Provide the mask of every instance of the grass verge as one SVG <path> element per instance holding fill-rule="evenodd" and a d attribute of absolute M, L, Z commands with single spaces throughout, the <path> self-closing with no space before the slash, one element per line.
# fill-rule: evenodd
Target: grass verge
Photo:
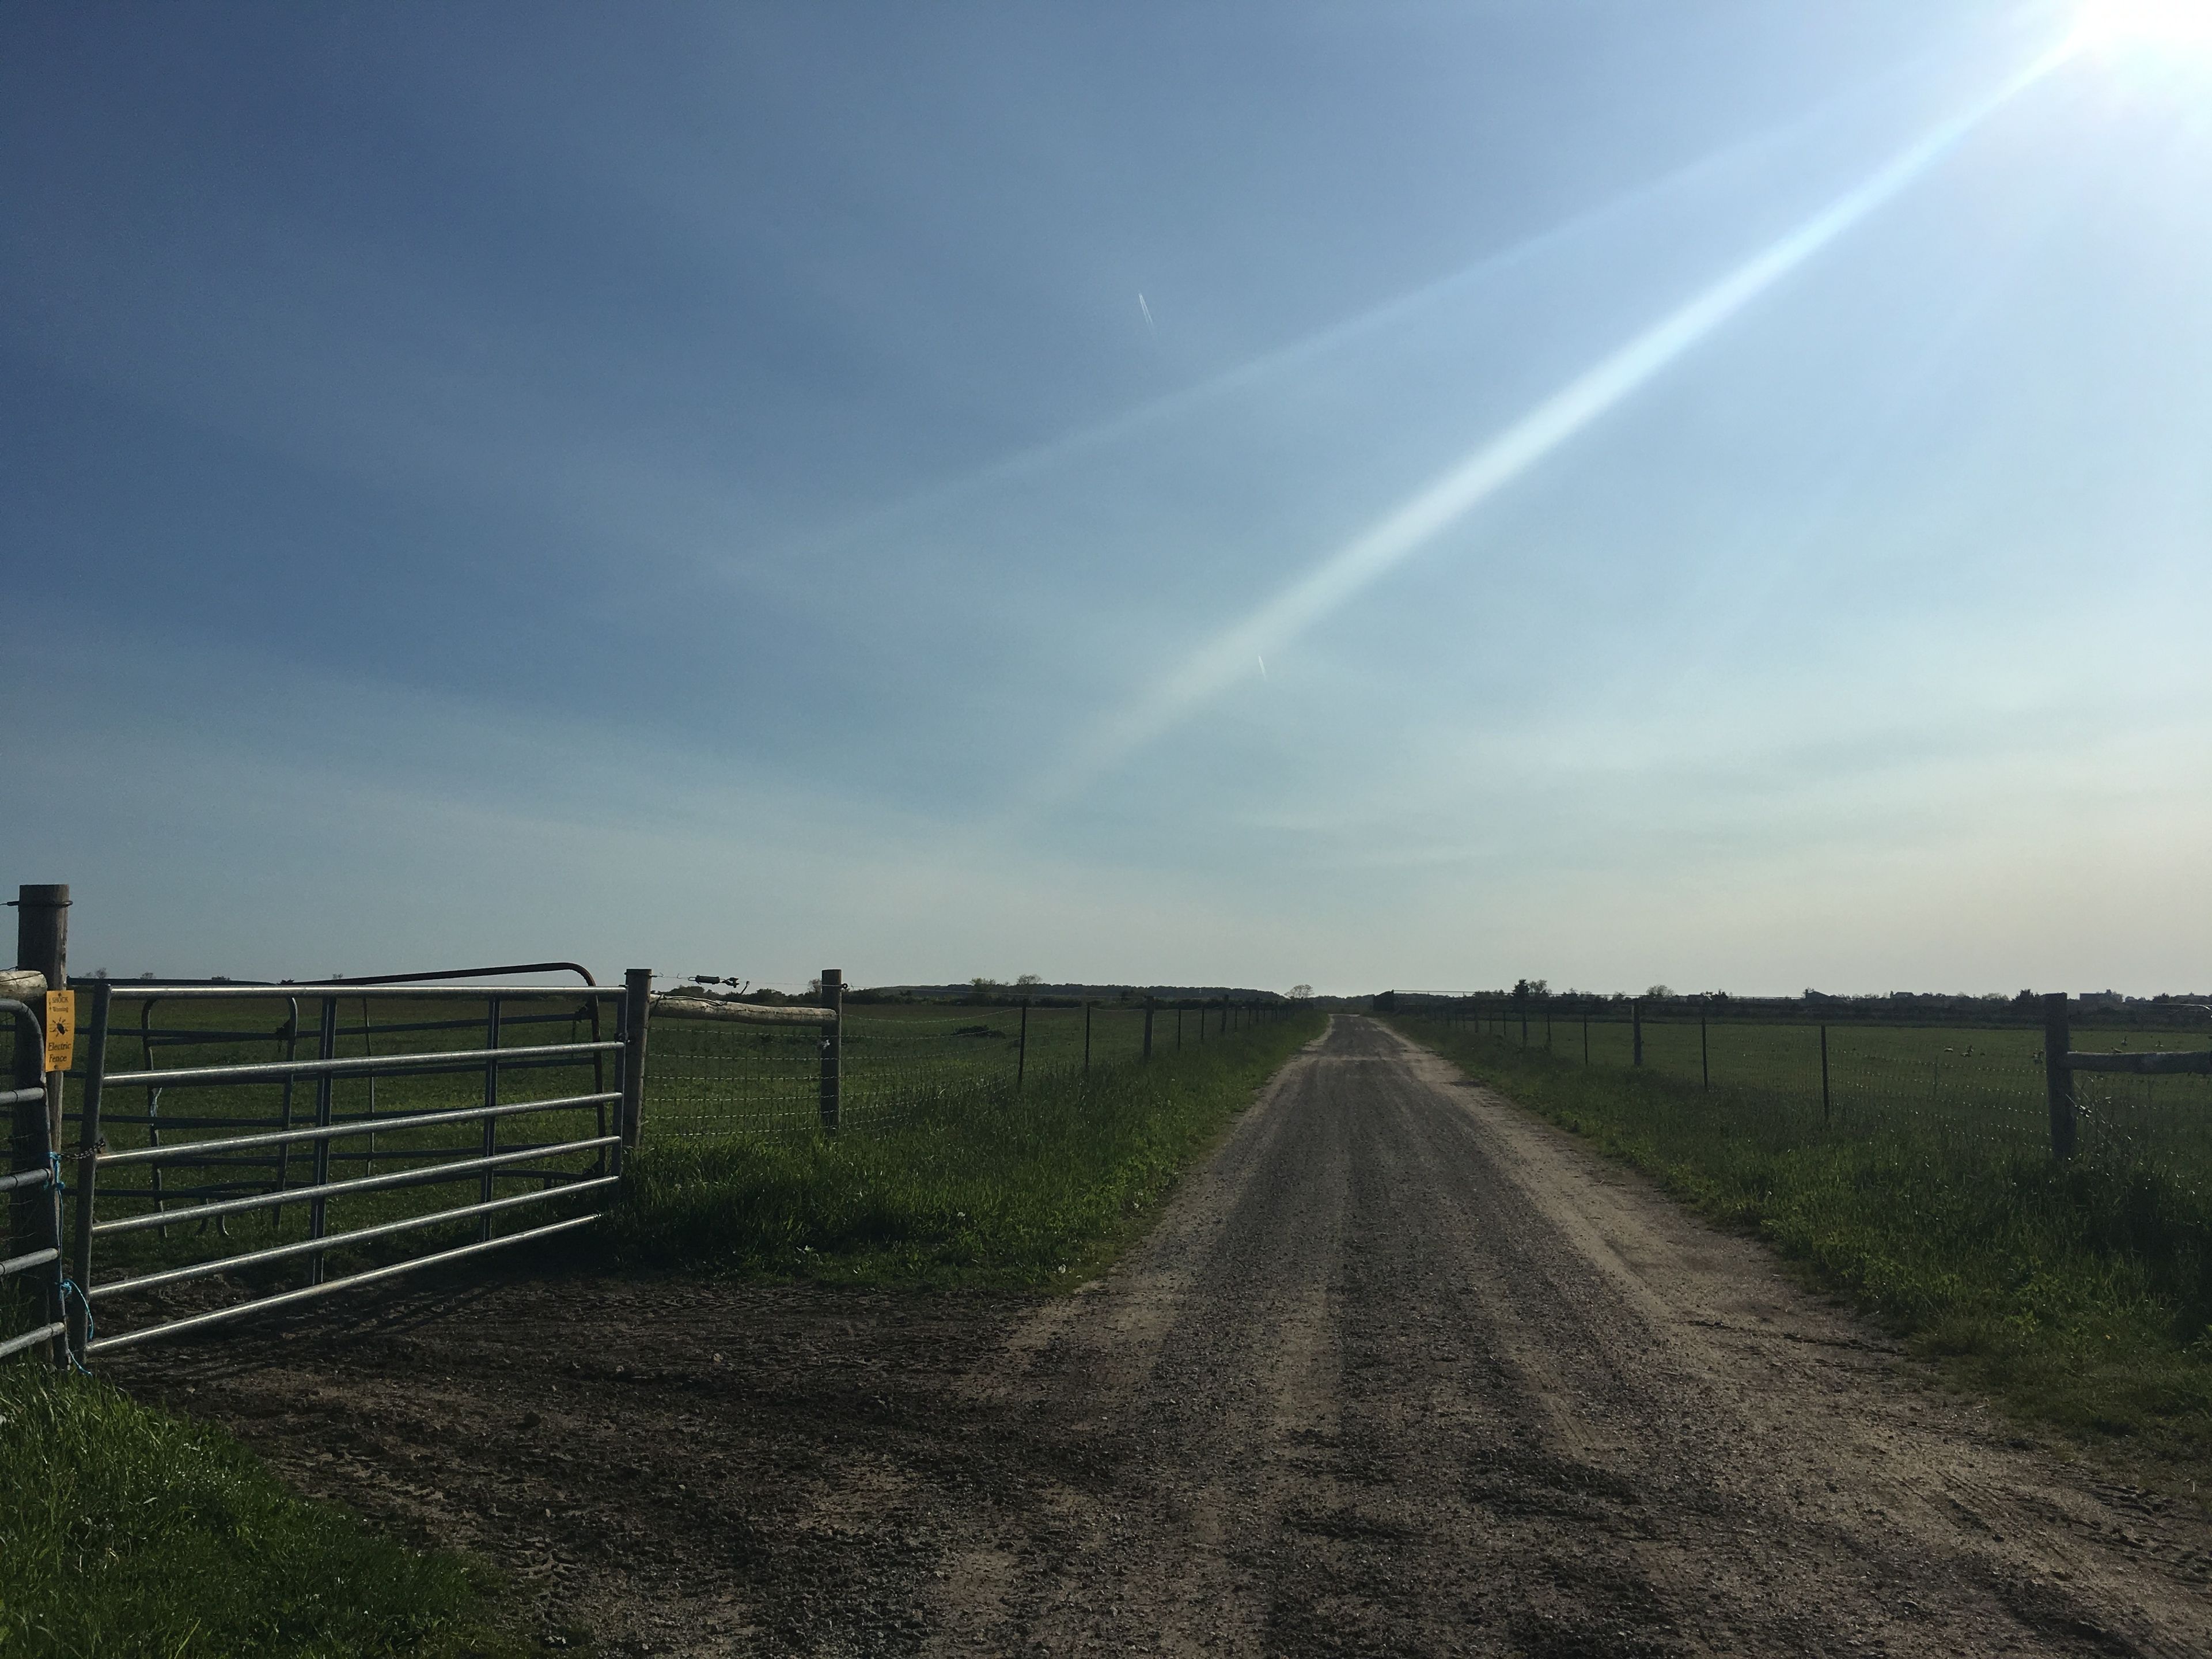
<path fill-rule="evenodd" d="M 451 1555 L 420 1553 L 380 1537 L 354 1516 L 289 1493 L 246 1449 L 221 1431 L 137 1405 L 111 1386 L 19 1361 L 0 1369 L 0 1655 L 230 1659 L 230 1656 L 314 1656 L 316 1659 L 439 1659 L 532 1654 L 535 1647 L 504 1633 L 491 1584 L 471 1565 Z"/>
<path fill-rule="evenodd" d="M 1820 1286 L 1844 1295 L 1945 1365 L 1954 1379 L 1993 1395 L 2016 1417 L 2125 1455 L 2162 1485 L 2212 1492 L 2212 1199 L 2146 1170 L 1980 1152 L 1899 1125 L 1875 1129 L 1831 1127 L 1759 1095 L 1611 1067 L 1587 1067 L 1454 1024 L 1398 1016 L 1390 1024 L 1503 1094 L 1654 1177 L 1705 1216 L 1757 1232 Z"/>
<path fill-rule="evenodd" d="M 1180 1174 L 1295 1050 L 1324 1028 L 1321 1014 L 1300 1014 L 1135 1062 L 1036 1079 L 1020 1094 L 1002 1082 L 948 1085 L 915 1100 L 892 1127 L 840 1136 L 732 1137 L 648 1143 L 629 1161 L 613 1227 L 618 1258 L 635 1265 L 686 1266 L 846 1283 L 1010 1286 L 1074 1285 L 1113 1256 L 1158 1203 Z"/>

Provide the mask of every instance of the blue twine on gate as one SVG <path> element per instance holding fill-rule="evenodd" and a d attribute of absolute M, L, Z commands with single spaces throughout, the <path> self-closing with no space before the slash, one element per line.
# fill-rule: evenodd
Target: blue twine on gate
<path fill-rule="evenodd" d="M 67 1328 L 69 1298 L 74 1295 L 84 1309 L 87 1346 L 92 1341 L 96 1327 L 89 1299 L 64 1270 L 58 1277 L 60 1311 L 64 1328 L 61 1338 L 64 1357 L 70 1370 L 88 1376 L 89 1373 L 70 1341 Z M 63 1156 L 58 1152 L 49 1152 L 50 1178 L 57 1200 L 68 1191 L 62 1172 Z"/>
<path fill-rule="evenodd" d="M 65 1273 L 59 1279 L 61 1310 L 64 1328 L 62 1336 L 62 1344 L 69 1367 L 82 1376 L 91 1375 L 70 1343 L 66 1328 L 69 1297 L 74 1294 L 84 1310 L 85 1342 L 88 1350 L 94 1337 L 96 1327 L 89 1299 Z"/>

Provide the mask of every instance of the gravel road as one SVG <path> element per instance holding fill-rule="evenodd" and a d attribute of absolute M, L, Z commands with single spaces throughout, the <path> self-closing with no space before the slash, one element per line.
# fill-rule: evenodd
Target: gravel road
<path fill-rule="evenodd" d="M 1718 1233 L 1370 1020 L 1344 1017 L 1288 1066 L 1118 1270 L 1072 1296 L 1041 1300 L 578 1279 L 446 1291 L 134 1360 L 127 1382 L 233 1424 L 302 1485 L 501 1559 L 532 1585 L 547 1629 L 590 1632 L 607 1653 L 1819 1655 L 2212 1654 L 2212 1534 L 2203 1510 L 2100 1479 L 1949 1395 L 1863 1322 L 1794 1287 L 1755 1244 Z"/>

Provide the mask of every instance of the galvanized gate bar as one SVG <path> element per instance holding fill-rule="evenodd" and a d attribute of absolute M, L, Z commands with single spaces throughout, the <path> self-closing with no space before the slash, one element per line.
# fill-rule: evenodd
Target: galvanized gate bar
<path fill-rule="evenodd" d="M 543 1065 L 550 1060 L 570 1059 L 617 1051 L 620 1045 L 611 1041 L 496 1049 L 459 1050 L 290 1061 L 262 1062 L 162 1071 L 107 1073 L 108 1086 L 194 1086 L 225 1083 L 276 1082 L 295 1078 L 372 1074 L 417 1076 L 478 1070 L 495 1056 L 502 1068 L 519 1060 Z"/>
<path fill-rule="evenodd" d="M 495 988 L 501 996 L 558 998 L 591 1001 L 620 1000 L 622 988 L 571 985 L 476 986 L 421 985 L 363 981 L 307 983 L 229 982 L 226 983 L 100 981 L 118 999 L 272 1000 L 301 995 L 375 999 L 381 1000 L 483 1000 Z"/>
<path fill-rule="evenodd" d="M 459 1219 L 483 1217 L 545 1200 L 617 1184 L 618 1176 L 586 1178 L 578 1182 L 352 1231 L 304 1240 L 97 1285 L 88 1293 L 93 1300 L 300 1255 Z"/>
<path fill-rule="evenodd" d="M 44 1187 L 51 1183 L 52 1172 L 48 1169 L 41 1168 L 0 1176 L 0 1192 L 12 1191 L 27 1187 Z"/>
<path fill-rule="evenodd" d="M 390 975 L 368 975 L 358 978 L 313 981 L 281 981 L 285 988 L 300 989 L 319 994 L 334 992 L 349 993 L 361 987 L 409 986 L 419 982 L 472 978 L 488 978 L 548 970 L 564 970 L 578 975 L 582 986 L 557 988 L 571 991 L 599 988 L 594 976 L 582 964 L 568 961 L 544 961 L 530 963 Z"/>
<path fill-rule="evenodd" d="M 64 1322 L 56 1321 L 0 1342 L 0 1358 L 4 1358 L 66 1334 L 67 1327 Z"/>
<path fill-rule="evenodd" d="M 91 1341 L 85 1347 L 88 1354 L 129 1346 L 155 1337 L 172 1335 L 305 1301 L 430 1267 L 480 1255 L 489 1250 L 538 1239 L 590 1224 L 601 1218 L 598 1214 L 573 1218 L 333 1279 L 244 1304 Z"/>
<path fill-rule="evenodd" d="M 318 1197 L 439 1184 L 494 1167 L 504 1167 L 544 1155 L 597 1149 L 619 1144 L 619 1136 L 607 1135 L 568 1143 L 550 1143 L 514 1150 L 489 1158 L 466 1158 L 430 1169 L 402 1171 L 323 1184 L 319 1191 L 307 1186 L 94 1223 L 94 1237 L 106 1237 L 313 1201 Z"/>
<path fill-rule="evenodd" d="M 484 1066 L 481 1155 L 486 1164 L 480 1179 L 480 1240 L 489 1241 L 494 1235 L 489 1206 L 494 1200 L 496 1178 L 489 1163 L 497 1152 L 500 1063 L 495 1057 Z M 485 1023 L 485 1042 L 495 1053 L 500 1048 L 501 1036 L 501 999 L 495 994 L 488 999 Z"/>
<path fill-rule="evenodd" d="M 103 1152 L 99 1160 L 103 1169 L 125 1164 L 184 1158 L 203 1151 L 228 1151 L 290 1141 L 311 1141 L 482 1118 L 488 1109 L 480 1105 L 431 1113 L 344 1121 L 326 1127 L 273 1131 L 243 1137 Z M 606 1103 L 620 1098 L 618 1091 L 507 1104 L 490 1109 L 503 1116 Z"/>

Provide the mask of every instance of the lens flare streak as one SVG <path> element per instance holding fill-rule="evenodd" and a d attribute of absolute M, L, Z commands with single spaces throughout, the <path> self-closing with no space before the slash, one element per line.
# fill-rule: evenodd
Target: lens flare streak
<path fill-rule="evenodd" d="M 1060 766 L 1042 777 L 1026 805 L 1034 811 L 1063 802 L 1181 722 L 1194 709 L 1242 678 L 1253 658 L 1287 647 L 1359 592 L 1398 567 L 1488 497 L 1523 474 L 1638 390 L 1769 289 L 1895 198 L 1991 114 L 2079 52 L 2079 40 L 2070 40 L 2042 56 L 1991 94 L 1939 125 L 1863 181 L 1708 289 L 1593 366 L 1246 617 L 1217 636 L 1136 702 L 1102 721 Z"/>

